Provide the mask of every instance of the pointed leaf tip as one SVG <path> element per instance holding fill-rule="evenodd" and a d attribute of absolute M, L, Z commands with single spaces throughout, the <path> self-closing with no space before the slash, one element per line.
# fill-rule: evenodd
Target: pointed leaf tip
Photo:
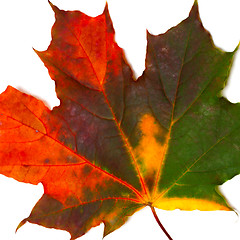
<path fill-rule="evenodd" d="M 191 16 L 199 18 L 199 11 L 198 2 L 199 1 L 195 0 L 191 10 L 189 14 L 189 17 L 191 17 Z"/>
<path fill-rule="evenodd" d="M 25 226 L 25 224 L 27 221 L 27 219 L 25 219 L 21 221 L 17 227 L 15 231 L 15 234 L 24 224 Z"/>
<path fill-rule="evenodd" d="M 33 47 L 33 51 L 40 57 L 40 55 L 41 51 L 39 51 L 34 48 Z"/>
<path fill-rule="evenodd" d="M 32 48 L 34 52 L 35 50 L 36 53 L 39 51 L 34 48 Z"/>
<path fill-rule="evenodd" d="M 54 7 L 54 5 L 48 0 L 49 5 L 52 7 Z"/>
<path fill-rule="evenodd" d="M 240 44 L 240 40 L 239 42 L 235 49 L 234 48 L 234 52 L 237 52 L 239 50 Z"/>
<path fill-rule="evenodd" d="M 48 2 L 51 7 L 55 13 L 59 12 L 61 10 L 56 6 L 54 5 L 48 0 Z"/>
<path fill-rule="evenodd" d="M 105 7 L 103 13 L 105 14 L 109 14 L 108 3 L 106 1 Z"/>
<path fill-rule="evenodd" d="M 112 32 L 113 34 L 115 32 L 113 26 L 111 18 L 109 12 L 108 4 L 107 1 L 104 9 L 103 14 L 104 15 L 106 19 L 107 27 L 108 32 Z"/>
<path fill-rule="evenodd" d="M 151 39 L 155 37 L 155 36 L 148 31 L 147 29 L 146 32 L 147 42 L 151 41 L 149 40 Z"/>

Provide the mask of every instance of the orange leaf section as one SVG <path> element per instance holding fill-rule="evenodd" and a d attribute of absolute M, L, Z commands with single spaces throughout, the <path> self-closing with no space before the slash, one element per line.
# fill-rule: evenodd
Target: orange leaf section
<path fill-rule="evenodd" d="M 0 95 L 0 154 L 1 164 L 0 173 L 22 182 L 37 184 L 42 181 L 46 193 L 50 195 L 66 206 L 73 206 L 88 202 L 99 200 L 110 199 L 130 200 L 136 202 L 140 202 L 139 197 L 134 192 L 128 184 L 95 166 L 78 154 L 73 150 L 62 143 L 58 138 L 58 132 L 61 127 L 62 121 L 54 116 L 50 116 L 50 111 L 42 102 L 28 95 L 21 93 L 12 87 L 8 87 L 6 91 Z"/>
<path fill-rule="evenodd" d="M 22 93 L 9 86 L 6 91 L 0 95 L 0 145 L 1 173 L 7 176 L 12 177 L 20 181 L 36 184 L 40 182 L 48 170 L 49 159 L 51 159 L 51 165 L 56 164 L 63 164 L 74 160 L 80 163 L 84 162 L 82 159 L 76 156 L 72 156 L 70 149 L 64 148 L 60 142 L 53 138 L 54 132 L 52 136 L 48 135 L 46 124 L 46 120 L 42 116 L 48 116 L 50 112 L 44 105 L 42 102 L 28 95 Z"/>

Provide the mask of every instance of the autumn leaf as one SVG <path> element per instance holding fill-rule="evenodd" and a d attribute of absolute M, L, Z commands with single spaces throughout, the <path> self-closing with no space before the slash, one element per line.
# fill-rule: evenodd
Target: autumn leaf
<path fill-rule="evenodd" d="M 148 34 L 146 69 L 141 77 L 136 81 L 122 51 L 114 41 L 114 32 L 107 8 L 102 15 L 92 18 L 80 12 L 64 12 L 51 4 L 56 16 L 56 21 L 52 30 L 52 42 L 46 51 L 37 53 L 48 69 L 51 77 L 55 82 L 57 95 L 61 102 L 60 106 L 50 111 L 42 102 L 11 87 L 0 95 L 0 173 L 19 181 L 34 184 L 42 183 L 44 187 L 44 194 L 34 208 L 30 216 L 21 222 L 20 227 L 27 221 L 45 226 L 69 231 L 73 239 L 83 235 L 91 228 L 103 222 L 105 225 L 104 236 L 122 226 L 130 215 L 146 206 L 150 206 L 156 218 L 154 207 L 167 210 L 179 208 L 185 210 L 232 210 L 223 197 L 216 191 L 216 187 L 240 173 L 239 149 L 240 139 L 238 135 L 240 110 L 238 104 L 231 104 L 220 95 L 229 73 L 235 51 L 230 53 L 223 52 L 215 47 L 209 34 L 201 25 L 196 1 L 188 18 L 176 27 L 171 29 L 163 35 L 155 36 Z"/>

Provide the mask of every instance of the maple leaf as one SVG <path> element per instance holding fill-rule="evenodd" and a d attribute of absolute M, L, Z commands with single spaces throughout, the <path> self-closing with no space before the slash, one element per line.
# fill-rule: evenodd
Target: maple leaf
<path fill-rule="evenodd" d="M 195 3 L 188 18 L 180 24 L 163 35 L 155 36 L 148 34 L 146 69 L 141 77 L 137 81 L 133 81 L 132 72 L 125 59 L 123 52 L 114 41 L 114 32 L 107 8 L 102 15 L 92 18 L 80 12 L 65 12 L 52 5 L 56 15 L 56 21 L 52 30 L 52 41 L 47 51 L 41 52 L 36 51 L 47 67 L 50 75 L 56 83 L 56 93 L 62 104 L 50 111 L 42 102 L 11 87 L 0 95 L 0 173 L 20 181 L 35 184 L 42 183 L 44 187 L 44 194 L 34 208 L 30 216 L 22 222 L 20 226 L 27 221 L 49 227 L 70 231 L 73 240 L 104 221 L 105 226 L 104 236 L 123 225 L 129 216 L 145 206 L 150 206 L 156 218 L 154 207 L 167 210 L 179 208 L 185 210 L 232 210 L 220 194 L 216 191 L 216 187 L 240 172 L 239 153 L 238 119 L 240 115 L 239 105 L 228 102 L 219 95 L 226 82 L 234 53 L 226 53 L 214 47 L 209 33 L 203 29 L 198 13 L 197 3 Z"/>

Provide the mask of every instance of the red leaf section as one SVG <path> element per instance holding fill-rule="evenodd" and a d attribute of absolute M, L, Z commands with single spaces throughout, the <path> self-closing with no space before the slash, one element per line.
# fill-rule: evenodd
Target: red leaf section
<path fill-rule="evenodd" d="M 35 184 L 42 183 L 44 187 L 44 196 L 39 201 L 28 218 L 24 220 L 20 226 L 27 221 L 40 224 L 49 227 L 64 229 L 70 232 L 73 239 L 81 236 L 92 227 L 104 222 L 105 226 L 104 236 L 124 224 L 128 216 L 145 205 L 143 198 L 145 193 L 143 181 L 127 139 L 120 127 L 123 110 L 123 102 L 119 101 L 118 94 L 112 94 L 111 89 L 116 87 L 123 88 L 122 81 L 125 76 L 132 81 L 131 73 L 122 56 L 122 51 L 114 41 L 114 33 L 107 9 L 99 16 L 94 19 L 79 12 L 65 12 L 51 5 L 56 14 L 56 22 L 52 30 L 53 39 L 47 51 L 37 53 L 46 65 L 52 78 L 56 83 L 56 89 L 61 105 L 50 111 L 42 102 L 11 87 L 0 95 L 0 152 L 1 166 L 0 173 L 20 181 Z M 119 80 L 113 82 L 113 78 Z"/>

